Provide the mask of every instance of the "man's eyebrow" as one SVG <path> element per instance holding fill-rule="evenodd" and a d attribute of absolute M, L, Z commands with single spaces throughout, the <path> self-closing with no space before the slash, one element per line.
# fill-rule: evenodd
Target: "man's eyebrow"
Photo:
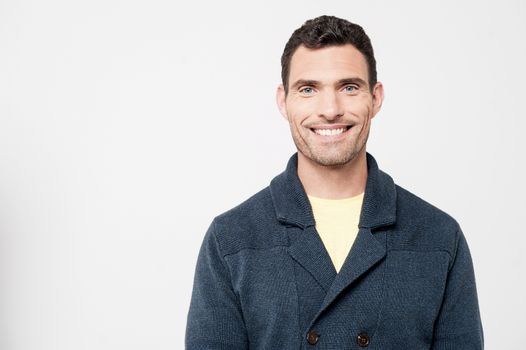
<path fill-rule="evenodd" d="M 319 84 L 319 82 L 315 80 L 313 80 L 299 79 L 292 84 L 291 88 L 294 89 L 298 88 L 302 86 L 318 86 Z"/>
<path fill-rule="evenodd" d="M 361 86 L 367 86 L 367 84 L 363 79 L 356 77 L 352 77 L 354 78 L 347 78 L 339 80 L 337 84 L 340 86 L 350 84 L 355 84 Z"/>

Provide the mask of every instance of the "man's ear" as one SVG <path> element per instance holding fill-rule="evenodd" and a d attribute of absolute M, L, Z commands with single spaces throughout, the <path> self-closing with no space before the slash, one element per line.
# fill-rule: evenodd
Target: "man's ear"
<path fill-rule="evenodd" d="M 276 96 L 276 102 L 279 110 L 283 117 L 288 121 L 287 111 L 286 106 L 286 98 L 285 89 L 282 83 L 277 87 Z"/>
<path fill-rule="evenodd" d="M 384 96 L 384 90 L 383 85 L 381 82 L 377 82 L 374 87 L 372 92 L 373 106 L 373 117 L 378 113 L 381 108 L 383 102 Z"/>

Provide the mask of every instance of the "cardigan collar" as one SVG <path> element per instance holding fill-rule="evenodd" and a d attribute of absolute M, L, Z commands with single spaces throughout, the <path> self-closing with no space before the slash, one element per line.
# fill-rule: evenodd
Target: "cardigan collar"
<path fill-rule="evenodd" d="M 304 228 L 315 225 L 312 209 L 306 193 L 297 173 L 297 167 L 298 155 L 296 151 L 290 158 L 287 164 L 285 171 L 278 175 L 271 181 L 270 186 L 271 195 L 278 220 L 283 223 L 293 224 Z M 396 189 L 393 179 L 387 174 L 378 168 L 377 162 L 372 155 L 366 152 L 366 156 L 368 172 L 365 191 L 359 223 L 359 227 L 368 228 L 372 229 L 378 227 L 393 224 L 396 219 Z"/>

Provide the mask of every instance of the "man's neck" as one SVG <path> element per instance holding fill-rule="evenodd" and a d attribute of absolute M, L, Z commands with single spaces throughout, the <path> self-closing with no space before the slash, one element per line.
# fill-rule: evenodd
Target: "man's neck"
<path fill-rule="evenodd" d="M 367 179 L 367 166 L 365 149 L 363 149 L 354 159 L 345 165 L 330 167 L 321 165 L 304 156 L 301 152 L 298 152 L 298 176 L 307 194 L 314 197 L 330 199 L 342 199 L 356 196 L 364 192 Z"/>

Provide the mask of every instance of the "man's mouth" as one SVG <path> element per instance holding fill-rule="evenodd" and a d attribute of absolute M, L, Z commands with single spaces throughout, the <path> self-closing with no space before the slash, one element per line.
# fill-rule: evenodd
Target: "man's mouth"
<path fill-rule="evenodd" d="M 348 125 L 339 128 L 329 127 L 310 128 L 311 131 L 319 135 L 325 136 L 329 136 L 338 135 L 343 133 L 350 129 L 353 125 Z"/>

